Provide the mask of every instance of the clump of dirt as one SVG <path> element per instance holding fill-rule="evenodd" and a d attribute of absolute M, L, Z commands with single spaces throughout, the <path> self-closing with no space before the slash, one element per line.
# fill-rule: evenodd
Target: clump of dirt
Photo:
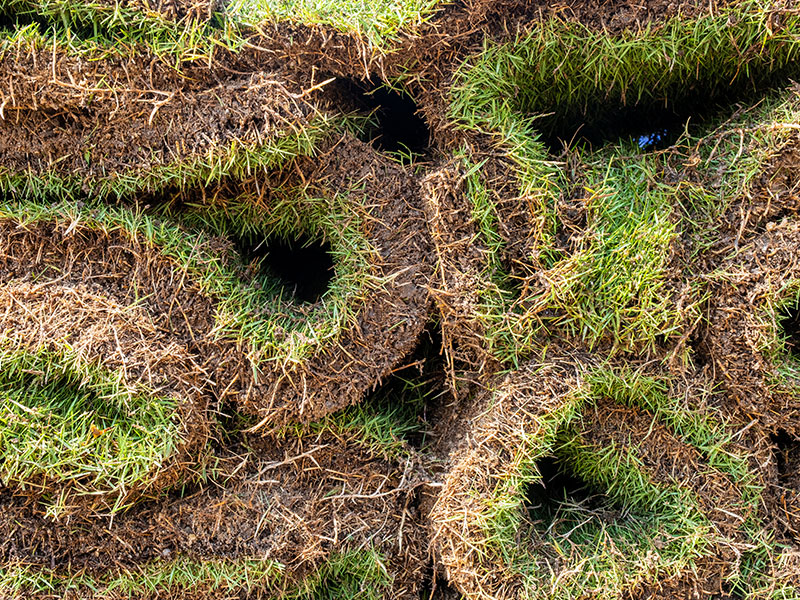
<path fill-rule="evenodd" d="M 800 480 L 798 476 L 798 466 L 800 466 L 800 439 L 783 429 L 779 429 L 768 437 L 772 444 L 771 469 L 773 475 L 769 482 L 767 498 L 770 505 L 770 514 L 774 520 L 775 533 L 783 540 L 796 549 L 800 546 Z"/>

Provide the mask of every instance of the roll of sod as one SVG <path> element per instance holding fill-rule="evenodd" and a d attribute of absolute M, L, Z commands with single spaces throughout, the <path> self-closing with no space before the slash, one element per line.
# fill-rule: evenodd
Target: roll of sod
<path fill-rule="evenodd" d="M 532 355 L 549 334 L 578 338 L 590 348 L 638 355 L 661 353 L 663 346 L 681 342 L 698 323 L 703 289 L 692 276 L 704 269 L 693 253 L 704 253 L 722 223 L 713 221 L 749 184 L 759 160 L 770 150 L 770 123 L 790 123 L 791 91 L 777 103 L 771 90 L 789 84 L 797 69 L 798 15 L 782 6 L 741 1 L 716 10 L 699 9 L 646 26 L 606 28 L 544 14 L 531 29 L 509 41 L 491 43 L 464 61 L 450 88 L 450 117 L 464 129 L 465 148 L 453 157 L 453 165 L 429 178 L 428 208 L 431 234 L 441 261 L 435 292 L 454 353 L 463 350 L 462 363 L 481 372 L 489 357 L 514 366 Z M 744 104 L 760 108 L 737 112 Z"/>
<path fill-rule="evenodd" d="M 70 31 L 48 30 L 47 36 L 30 26 L 0 39 L 0 188 L 9 193 L 48 198 L 71 198 L 82 194 L 116 198 L 174 187 L 185 189 L 209 185 L 228 177 L 246 177 L 257 171 L 275 169 L 313 151 L 317 144 L 337 131 L 344 116 L 334 118 L 322 113 L 311 101 L 315 90 L 301 89 L 280 72 L 249 63 L 249 58 L 221 50 L 217 60 L 200 61 L 203 48 L 189 45 L 190 58 L 168 59 L 142 44 L 116 51 L 107 48 L 113 41 L 96 42 L 72 40 Z M 223 42 L 208 43 L 211 50 Z"/>
<path fill-rule="evenodd" d="M 487 389 L 475 403 L 475 409 L 459 445 L 451 453 L 450 464 L 431 516 L 432 535 L 436 542 L 436 552 L 450 582 L 464 595 L 473 598 L 513 598 L 522 594 L 523 576 L 511 568 L 512 555 L 507 554 L 504 544 L 508 536 L 513 537 L 521 516 L 518 512 L 526 481 L 533 476 L 530 470 L 538 457 L 548 452 L 560 427 L 573 418 L 579 409 L 578 403 L 568 396 L 578 382 L 576 369 L 552 364 L 538 368 L 531 365 L 494 382 L 494 389 Z"/>
<path fill-rule="evenodd" d="M 668 590 L 680 597 L 712 580 L 748 593 L 764 584 L 790 591 L 786 578 L 775 578 L 769 559 L 781 550 L 771 539 L 769 519 L 760 514 L 762 485 L 747 450 L 729 443 L 738 426 L 724 423 L 706 407 L 694 407 L 659 380 L 631 370 L 601 367 L 563 355 L 532 363 L 498 380 L 478 399 L 462 445 L 451 453 L 449 470 L 430 517 L 437 554 L 450 580 L 465 596 L 477 598 L 571 598 L 582 594 L 608 599 Z"/>
<path fill-rule="evenodd" d="M 21 221 L 4 214 L 0 222 L 0 300 L 3 304 L 0 340 L 0 387 L 3 399 L 0 447 L 3 457 L 0 478 L 13 492 L 43 499 L 52 514 L 117 512 L 141 496 L 155 496 L 187 476 L 210 435 L 205 390 L 208 367 L 196 351 L 193 337 L 210 326 L 201 298 L 178 275 L 177 267 L 126 235 L 65 218 Z"/>
<path fill-rule="evenodd" d="M 230 398 L 244 411 L 258 416 L 261 425 L 314 420 L 360 400 L 366 392 L 376 387 L 415 346 L 429 314 L 428 282 L 431 259 L 417 184 L 403 169 L 351 137 L 345 135 L 323 154 L 324 158 L 299 161 L 297 181 L 269 193 L 258 180 L 241 183 L 236 190 L 228 190 L 229 200 L 220 195 L 208 203 L 182 204 L 178 202 L 164 208 L 160 214 L 183 223 L 184 228 L 209 231 L 239 247 L 237 282 L 194 271 L 193 277 L 203 277 L 202 287 L 216 303 L 214 335 L 235 345 L 237 359 L 227 359 L 217 372 L 217 396 Z"/>

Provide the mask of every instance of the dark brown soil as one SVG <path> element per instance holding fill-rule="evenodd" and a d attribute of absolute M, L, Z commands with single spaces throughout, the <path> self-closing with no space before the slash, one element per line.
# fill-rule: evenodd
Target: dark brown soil
<path fill-rule="evenodd" d="M 788 382 L 782 383 L 778 371 L 781 367 L 780 362 L 792 360 L 788 353 L 779 353 L 775 356 L 764 348 L 769 344 L 775 345 L 779 330 L 767 311 L 769 298 L 776 298 L 785 283 L 798 276 L 797 256 L 800 245 L 800 233 L 795 223 L 783 222 L 778 225 L 770 225 L 764 234 L 756 238 L 736 255 L 721 265 L 723 274 L 712 280 L 713 289 L 709 309 L 709 323 L 705 335 L 705 343 L 719 379 L 744 413 L 755 416 L 766 426 L 772 429 L 782 428 L 791 431 L 798 431 L 799 406 Z"/>

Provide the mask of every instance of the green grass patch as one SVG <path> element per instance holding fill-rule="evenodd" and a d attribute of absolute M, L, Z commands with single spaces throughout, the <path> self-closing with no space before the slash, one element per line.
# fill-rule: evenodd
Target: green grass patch
<path fill-rule="evenodd" d="M 0 350 L 0 394 L 4 400 L 0 414 L 0 477 L 4 484 L 47 497 L 48 512 L 58 515 L 76 497 L 103 496 L 112 512 L 125 506 L 127 492 L 144 488 L 154 481 L 181 443 L 181 427 L 176 415 L 178 399 L 158 396 L 145 389 L 133 388 L 125 382 L 122 373 L 111 373 L 71 356 L 67 348 L 62 352 L 43 350 L 28 352 L 9 348 L 7 343 Z"/>
<path fill-rule="evenodd" d="M 676 236 L 676 226 L 671 218 L 672 208 L 669 196 L 663 190 L 650 187 L 656 171 L 649 160 L 628 161 L 601 155 L 593 157 L 584 192 L 587 211 L 587 232 L 580 240 L 575 251 L 554 265 L 547 273 L 548 288 L 543 296 L 533 301 L 533 305 L 556 309 L 556 324 L 564 327 L 573 335 L 578 335 L 592 346 L 607 340 L 624 351 L 655 346 L 657 338 L 666 338 L 681 332 L 686 312 L 692 311 L 691 305 L 679 310 L 667 285 L 666 276 L 671 256 L 671 246 Z"/>
<path fill-rule="evenodd" d="M 478 317 L 486 326 L 487 345 L 500 360 L 515 364 L 533 352 L 542 333 L 559 331 L 582 338 L 592 348 L 604 342 L 613 351 L 641 351 L 681 332 L 685 321 L 698 318 L 701 295 L 698 289 L 686 306 L 678 307 L 667 285 L 667 271 L 678 230 L 674 221 L 671 197 L 666 190 L 652 185 L 657 176 L 654 158 L 642 157 L 636 160 L 625 160 L 612 153 L 586 156 L 587 181 L 585 185 L 586 229 L 572 253 L 557 255 L 553 248 L 540 276 L 541 283 L 522 297 L 499 257 L 503 244 L 497 233 L 496 216 L 486 191 L 479 181 L 470 181 L 468 189 L 474 217 L 489 253 L 481 293 L 481 311 Z M 468 172 L 471 180 L 480 178 L 479 171 L 475 167 Z"/>
<path fill-rule="evenodd" d="M 19 36 L 21 26 L 30 25 L 28 33 L 48 41 L 50 46 L 57 42 L 62 53 L 73 55 L 95 54 L 97 57 L 131 55 L 148 51 L 177 67 L 189 61 L 209 61 L 218 48 L 236 50 L 244 45 L 246 32 L 223 13 L 215 12 L 209 21 L 191 19 L 171 20 L 152 10 L 133 7 L 124 2 L 77 2 L 73 0 L 1 0 L 0 13 L 17 24 L 16 28 L 0 32 L 0 40 L 5 42 Z"/>
<path fill-rule="evenodd" d="M 363 550 L 335 553 L 316 570 L 299 583 L 287 579 L 284 566 L 275 560 L 210 558 L 201 559 L 184 556 L 169 560 L 149 562 L 136 569 L 115 571 L 105 574 L 93 574 L 82 572 L 60 574 L 48 570 L 20 564 L 9 564 L 0 569 L 0 591 L 5 597 L 19 598 L 37 594 L 71 593 L 88 594 L 97 599 L 127 597 L 156 596 L 203 591 L 229 593 L 270 593 L 272 597 L 290 600 L 378 600 L 392 582 L 382 556 L 373 548 Z"/>
<path fill-rule="evenodd" d="M 373 47 L 379 50 L 388 50 L 391 41 L 401 33 L 412 31 L 432 15 L 440 0 L 344 0 L 236 0 L 227 7 L 227 11 L 239 22 L 253 27 L 265 22 L 275 22 L 286 21 L 308 25 L 328 25 L 340 31 L 359 35 Z"/>
<path fill-rule="evenodd" d="M 375 549 L 369 548 L 365 550 L 334 554 L 310 577 L 306 579 L 294 590 L 289 592 L 285 597 L 292 600 L 377 600 L 384 598 L 392 581 L 385 564 L 385 559 Z"/>

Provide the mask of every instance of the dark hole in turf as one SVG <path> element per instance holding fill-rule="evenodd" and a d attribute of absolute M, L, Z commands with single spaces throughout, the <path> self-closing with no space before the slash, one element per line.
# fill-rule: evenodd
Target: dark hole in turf
<path fill-rule="evenodd" d="M 318 301 L 327 290 L 335 273 L 333 257 L 328 243 L 302 235 L 294 239 L 271 238 L 267 239 L 234 239 L 233 241 L 244 262 L 258 274 L 273 278 L 279 283 L 283 291 L 301 303 L 312 303 Z"/>
<path fill-rule="evenodd" d="M 784 337 L 787 350 L 796 358 L 800 358 L 800 306 L 794 305 L 785 307 L 779 317 L 778 323 L 780 330 Z"/>
<path fill-rule="evenodd" d="M 776 448 L 774 453 L 777 465 L 778 473 L 781 479 L 796 476 L 796 468 L 800 460 L 800 441 L 784 429 L 779 429 L 774 433 L 770 434 L 770 438 Z"/>
<path fill-rule="evenodd" d="M 457 590 L 451 587 L 444 574 L 439 572 L 434 569 L 433 565 L 430 565 L 426 573 L 420 589 L 419 600 L 461 600 L 463 597 Z"/>
<path fill-rule="evenodd" d="M 550 518 L 554 516 L 562 504 L 566 502 L 583 504 L 590 502 L 594 496 L 589 484 L 565 470 L 562 464 L 554 456 L 547 456 L 542 458 L 536 463 L 541 475 L 541 480 L 529 486 L 526 495 L 526 504 L 531 515 L 540 518 Z"/>
<path fill-rule="evenodd" d="M 8 13 L 0 13 L 0 30 L 11 33 L 33 24 L 37 25 L 40 33 L 46 31 L 49 27 L 45 19 L 37 15 L 30 13 L 18 13 L 14 14 Z"/>
<path fill-rule="evenodd" d="M 422 333 L 417 346 L 392 373 L 374 390 L 367 397 L 363 403 L 363 408 L 377 414 L 388 415 L 396 425 L 399 436 L 417 450 L 425 448 L 430 441 L 432 424 L 436 419 L 441 408 L 439 400 L 445 396 L 441 330 L 438 323 L 430 323 Z"/>
<path fill-rule="evenodd" d="M 412 97 L 406 93 L 391 89 L 380 84 L 376 85 L 356 81 L 351 79 L 342 79 L 338 81 L 339 95 L 347 97 L 347 103 L 352 104 L 352 108 L 362 113 L 371 113 L 373 124 L 365 129 L 360 137 L 364 141 L 372 144 L 378 151 L 423 154 L 428 148 L 430 137 L 428 125 L 424 119 L 418 112 L 418 108 Z"/>
<path fill-rule="evenodd" d="M 592 119 L 576 115 L 571 123 L 557 122 L 543 128 L 543 139 L 552 153 L 558 154 L 567 146 L 589 147 L 595 149 L 608 142 L 631 140 L 638 149 L 644 152 L 666 148 L 675 143 L 686 127 L 687 121 L 694 123 L 698 119 L 695 115 L 679 110 L 666 109 L 655 111 L 648 111 L 640 109 L 625 109 L 613 113 L 609 112 L 598 115 Z"/>
<path fill-rule="evenodd" d="M 702 340 L 699 335 L 691 335 L 688 341 L 688 346 L 691 351 L 691 357 L 696 368 L 701 370 L 711 363 L 707 348 L 705 344 Z"/>
<path fill-rule="evenodd" d="M 566 146 L 596 149 L 607 143 L 617 143 L 628 140 L 642 152 L 662 149 L 674 144 L 687 128 L 728 117 L 740 107 L 761 99 L 773 89 L 784 86 L 796 67 L 788 65 L 783 71 L 753 75 L 752 79 L 738 79 L 735 84 L 702 90 L 699 84 L 684 86 L 665 91 L 662 97 L 643 100 L 638 104 L 625 106 L 607 99 L 585 106 L 527 107 L 524 89 L 517 100 L 517 108 L 524 113 L 552 113 L 536 119 L 534 127 L 541 132 L 542 140 L 553 154 L 561 154 Z"/>

